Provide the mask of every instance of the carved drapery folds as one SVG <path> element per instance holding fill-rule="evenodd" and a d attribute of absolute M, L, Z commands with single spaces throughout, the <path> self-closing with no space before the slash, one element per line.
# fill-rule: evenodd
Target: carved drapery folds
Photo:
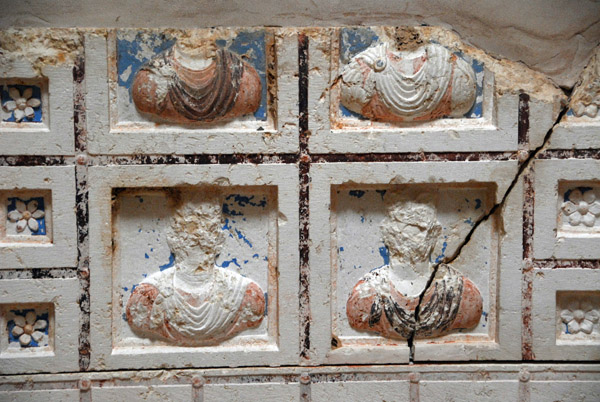
<path fill-rule="evenodd" d="M 126 311 L 128 323 L 135 332 L 145 337 L 162 339 L 177 346 L 217 344 L 247 329 L 257 327 L 263 319 L 265 308 L 264 293 L 257 283 L 234 272 L 215 266 L 215 260 L 224 241 L 224 235 L 221 229 L 221 207 L 219 194 L 205 193 L 199 196 L 184 196 L 173 216 L 171 226 L 167 232 L 167 241 L 175 259 L 175 266 L 151 275 L 137 286 L 128 301 Z"/>
<path fill-rule="evenodd" d="M 211 122 L 232 119 L 256 111 L 261 101 L 261 82 L 257 72 L 251 65 L 229 50 L 223 49 L 216 50 L 213 57 L 191 54 L 176 44 L 166 51 L 154 57 L 137 72 L 131 89 L 132 97 L 137 109 L 142 112 L 171 123 Z"/>
<path fill-rule="evenodd" d="M 397 52 L 390 49 L 388 44 L 381 43 L 370 47 L 353 57 L 343 69 L 341 85 L 341 102 L 347 109 L 373 120 L 393 122 L 434 120 L 443 117 L 461 117 L 470 110 L 476 98 L 475 72 L 468 63 L 442 46 L 435 44 L 424 45 L 412 52 L 404 51 Z"/>
<path fill-rule="evenodd" d="M 389 252 L 390 260 L 389 264 L 368 273 L 355 285 L 347 302 L 347 315 L 351 326 L 358 330 L 375 332 L 385 337 L 407 339 L 414 335 L 419 338 L 430 338 L 444 335 L 455 329 L 468 329 L 477 326 L 482 312 L 482 298 L 475 284 L 451 266 L 442 263 L 435 267 L 430 260 L 430 256 L 442 228 L 437 220 L 435 206 L 427 201 L 423 202 L 401 200 L 392 204 L 381 226 L 384 242 Z M 430 283 L 430 275 L 435 275 Z"/>

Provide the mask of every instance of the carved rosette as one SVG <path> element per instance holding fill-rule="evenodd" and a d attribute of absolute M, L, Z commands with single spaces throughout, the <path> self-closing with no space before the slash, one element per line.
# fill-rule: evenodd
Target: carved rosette
<path fill-rule="evenodd" d="M 476 99 L 476 88 L 475 73 L 469 64 L 442 46 L 435 44 L 428 44 L 412 52 L 397 52 L 390 50 L 388 44 L 383 43 L 371 47 L 358 54 L 343 68 L 341 84 L 341 103 L 350 110 L 372 120 L 392 122 L 433 120 L 444 117 L 461 117 L 470 110 Z"/>

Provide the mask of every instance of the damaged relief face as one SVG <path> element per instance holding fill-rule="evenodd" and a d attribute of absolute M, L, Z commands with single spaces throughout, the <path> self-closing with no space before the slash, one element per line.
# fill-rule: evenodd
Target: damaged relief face
<path fill-rule="evenodd" d="M 353 57 L 343 69 L 341 84 L 341 103 L 350 110 L 372 120 L 389 122 L 420 121 L 432 120 L 444 117 L 462 117 L 470 110 L 476 99 L 476 85 L 475 74 L 471 65 L 441 45 L 433 44 L 422 46 L 414 51 L 391 51 L 387 43 L 381 43 L 370 47 Z"/>
<path fill-rule="evenodd" d="M 129 325 L 140 336 L 163 340 L 178 346 L 192 346 L 217 344 L 245 330 L 259 326 L 263 318 L 265 309 L 265 299 L 263 291 L 257 283 L 234 272 L 216 266 L 215 261 L 225 239 L 222 230 L 220 193 L 207 191 L 197 195 L 184 194 L 172 218 L 171 225 L 167 232 L 167 240 L 176 262 L 174 266 L 151 275 L 136 287 L 127 303 L 126 314 Z"/>
<path fill-rule="evenodd" d="M 355 285 L 347 302 L 347 316 L 350 324 L 354 329 L 378 333 L 386 338 L 407 339 L 413 336 L 420 338 L 438 337 L 458 329 L 470 329 L 477 325 L 482 313 L 482 298 L 475 284 L 451 266 L 441 263 L 437 267 L 434 279 L 428 286 L 429 278 L 433 274 L 435 267 L 430 260 L 430 256 L 442 228 L 437 220 L 435 206 L 427 200 L 422 201 L 400 200 L 390 206 L 386 217 L 381 224 L 383 241 L 389 251 L 389 264 L 367 274 Z M 418 318 L 415 312 L 420 303 Z M 424 292 L 421 302 L 419 296 Z"/>

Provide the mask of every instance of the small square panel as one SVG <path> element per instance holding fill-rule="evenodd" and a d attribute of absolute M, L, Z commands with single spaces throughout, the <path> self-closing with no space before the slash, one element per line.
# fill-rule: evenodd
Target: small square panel
<path fill-rule="evenodd" d="M 600 271 L 595 269 L 565 268 L 557 269 L 538 269 L 534 270 L 532 323 L 533 339 L 533 352 L 536 360 L 598 360 L 600 356 L 600 334 L 598 323 L 600 316 L 600 293 L 597 285 L 600 280 Z"/>
<path fill-rule="evenodd" d="M 74 155 L 74 134 L 73 67 L 72 63 L 60 63 L 35 66 L 23 57 L 12 57 L 9 56 L 0 68 L 0 91 L 1 106 L 0 111 L 0 148 L 5 155 Z"/>
<path fill-rule="evenodd" d="M 195 30 L 157 30 L 122 29 L 109 32 L 108 38 L 92 35 L 86 36 L 86 57 L 88 89 L 95 95 L 87 98 L 87 109 L 98 117 L 88 122 L 90 153 L 103 154 L 150 153 L 155 154 L 258 153 L 294 152 L 298 149 L 297 69 L 297 35 L 270 28 L 254 28 L 236 29 L 214 28 Z"/>
<path fill-rule="evenodd" d="M 600 258 L 600 201 L 598 197 L 600 170 L 600 162 L 593 160 L 549 160 L 535 160 L 534 250 L 534 258 L 539 259 L 589 259 Z"/>
<path fill-rule="evenodd" d="M 78 361 L 79 307 L 78 302 L 80 290 L 77 279 L 6 279 L 0 281 L 0 373 L 4 374 L 75 371 L 79 369 Z"/>
<path fill-rule="evenodd" d="M 76 266 L 77 251 L 74 166 L 69 166 L 50 167 L 0 167 L 0 269 L 70 267 Z"/>
<path fill-rule="evenodd" d="M 0 343 L 7 346 L 1 353 L 13 353 L 18 352 L 37 353 L 47 351 L 52 351 L 54 327 L 53 305 L 31 305 L 33 306 L 22 305 L 8 306 L 3 306 L 3 316 L 6 323 L 4 339 Z"/>

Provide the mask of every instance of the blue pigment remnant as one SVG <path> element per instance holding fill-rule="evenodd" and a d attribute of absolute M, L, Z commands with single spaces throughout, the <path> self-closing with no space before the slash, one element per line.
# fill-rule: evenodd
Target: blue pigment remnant
<path fill-rule="evenodd" d="M 10 96 L 9 89 L 15 88 L 19 91 L 20 97 L 23 97 L 25 90 L 30 89 L 32 90 L 32 96 L 28 99 L 37 99 L 42 101 L 41 94 L 41 88 L 34 85 L 2 85 L 0 88 L 0 104 L 4 106 L 5 103 L 11 101 L 17 101 Z M 34 115 L 31 117 L 24 117 L 20 122 L 30 122 L 37 123 L 42 122 L 42 104 L 36 107 L 33 107 Z M 9 115 L 10 116 L 2 120 L 6 122 L 15 122 L 16 120 L 14 113 L 15 110 L 11 110 Z"/>
<path fill-rule="evenodd" d="M 568 324 L 566 323 L 564 323 L 565 327 L 565 334 L 570 334 L 568 327 Z"/>
<path fill-rule="evenodd" d="M 482 327 L 485 327 L 487 323 L 488 319 L 488 313 L 484 311 L 483 313 L 482 311 L 482 315 L 484 318 L 484 324 L 483 322 Z"/>
<path fill-rule="evenodd" d="M 361 215 L 360 218 L 362 224 L 363 222 L 364 224 L 365 220 L 364 216 Z"/>
<path fill-rule="evenodd" d="M 339 247 L 339 251 L 341 252 L 344 251 L 344 247 Z"/>
<path fill-rule="evenodd" d="M 225 218 L 225 220 L 224 224 L 222 228 L 222 230 L 231 230 L 232 228 L 231 226 L 228 218 Z"/>
<path fill-rule="evenodd" d="M 132 40 L 128 40 L 121 37 L 117 37 L 117 65 L 118 85 L 129 89 L 129 100 L 132 104 L 131 91 L 131 86 L 136 74 L 142 66 L 152 57 L 172 47 L 176 40 L 169 35 L 163 33 L 151 34 L 145 34 L 139 31 Z M 147 57 L 141 56 L 143 50 L 148 47 L 152 48 L 152 53 Z"/>
<path fill-rule="evenodd" d="M 254 248 L 253 247 L 252 243 L 248 240 L 246 236 L 241 233 L 238 229 L 234 229 L 235 233 L 237 234 L 238 238 L 243 240 L 250 248 Z"/>
<path fill-rule="evenodd" d="M 27 206 L 31 201 L 35 201 L 38 203 L 37 210 L 43 211 L 45 212 L 44 197 L 33 197 L 29 199 L 23 199 L 16 197 L 8 197 L 7 213 L 17 209 L 16 204 L 17 200 L 24 202 Z M 38 231 L 31 231 L 31 235 L 35 236 L 40 235 L 46 235 L 45 216 L 35 220 L 38 222 Z"/>
<path fill-rule="evenodd" d="M 228 268 L 232 263 L 238 267 L 242 268 L 240 267 L 242 266 L 238 263 L 237 258 L 232 258 L 231 260 L 227 260 L 222 262 L 220 266 L 222 268 Z"/>
<path fill-rule="evenodd" d="M 342 28 L 340 35 L 340 63 L 345 64 L 349 62 L 353 56 L 365 50 L 380 39 L 379 38 L 374 31 L 366 27 L 362 27 L 358 28 Z"/>
<path fill-rule="evenodd" d="M 464 223 L 466 223 L 470 225 L 471 226 L 475 225 L 474 224 L 474 223 L 470 217 L 469 218 L 464 220 Z"/>
<path fill-rule="evenodd" d="M 255 253 L 256 254 L 253 254 L 252 258 L 259 258 L 259 254 Z"/>
<path fill-rule="evenodd" d="M 388 190 L 375 190 L 376 192 L 380 194 L 381 198 L 381 200 L 383 200 L 385 195 L 387 191 Z"/>
<path fill-rule="evenodd" d="M 162 271 L 169 268 L 174 266 L 175 264 L 175 255 L 171 252 L 170 254 L 168 263 L 159 266 L 160 271 Z"/>
<path fill-rule="evenodd" d="M 442 245 L 442 249 L 440 255 L 437 256 L 435 260 L 435 263 L 438 263 L 442 261 L 442 260 L 445 256 L 445 252 L 447 248 L 447 243 L 445 240 Z M 447 236 L 444 237 L 447 238 Z"/>
<path fill-rule="evenodd" d="M 366 192 L 362 190 L 350 190 L 349 193 L 349 195 L 357 198 L 360 198 L 364 196 Z"/>
<path fill-rule="evenodd" d="M 265 261 L 268 261 L 268 256 L 266 256 L 262 259 Z"/>
<path fill-rule="evenodd" d="M 389 252 L 388 248 L 384 245 L 385 246 L 379 247 L 379 253 L 383 260 L 383 265 L 389 265 Z"/>
<path fill-rule="evenodd" d="M 475 199 L 476 204 L 475 206 L 475 210 L 476 210 L 480 208 L 482 204 L 482 201 L 479 199 Z"/>
<path fill-rule="evenodd" d="M 127 322 L 127 318 L 126 313 L 122 313 L 122 317 L 123 321 Z"/>
<path fill-rule="evenodd" d="M 471 109 L 463 116 L 469 118 L 482 118 L 483 92 L 483 76 L 484 66 L 483 62 L 478 61 L 473 59 L 471 62 L 472 67 L 475 73 L 476 79 L 476 100 Z M 457 55 L 467 61 L 462 53 L 458 52 Z"/>
<path fill-rule="evenodd" d="M 146 259 L 149 259 L 149 256 L 146 252 L 144 255 Z"/>

